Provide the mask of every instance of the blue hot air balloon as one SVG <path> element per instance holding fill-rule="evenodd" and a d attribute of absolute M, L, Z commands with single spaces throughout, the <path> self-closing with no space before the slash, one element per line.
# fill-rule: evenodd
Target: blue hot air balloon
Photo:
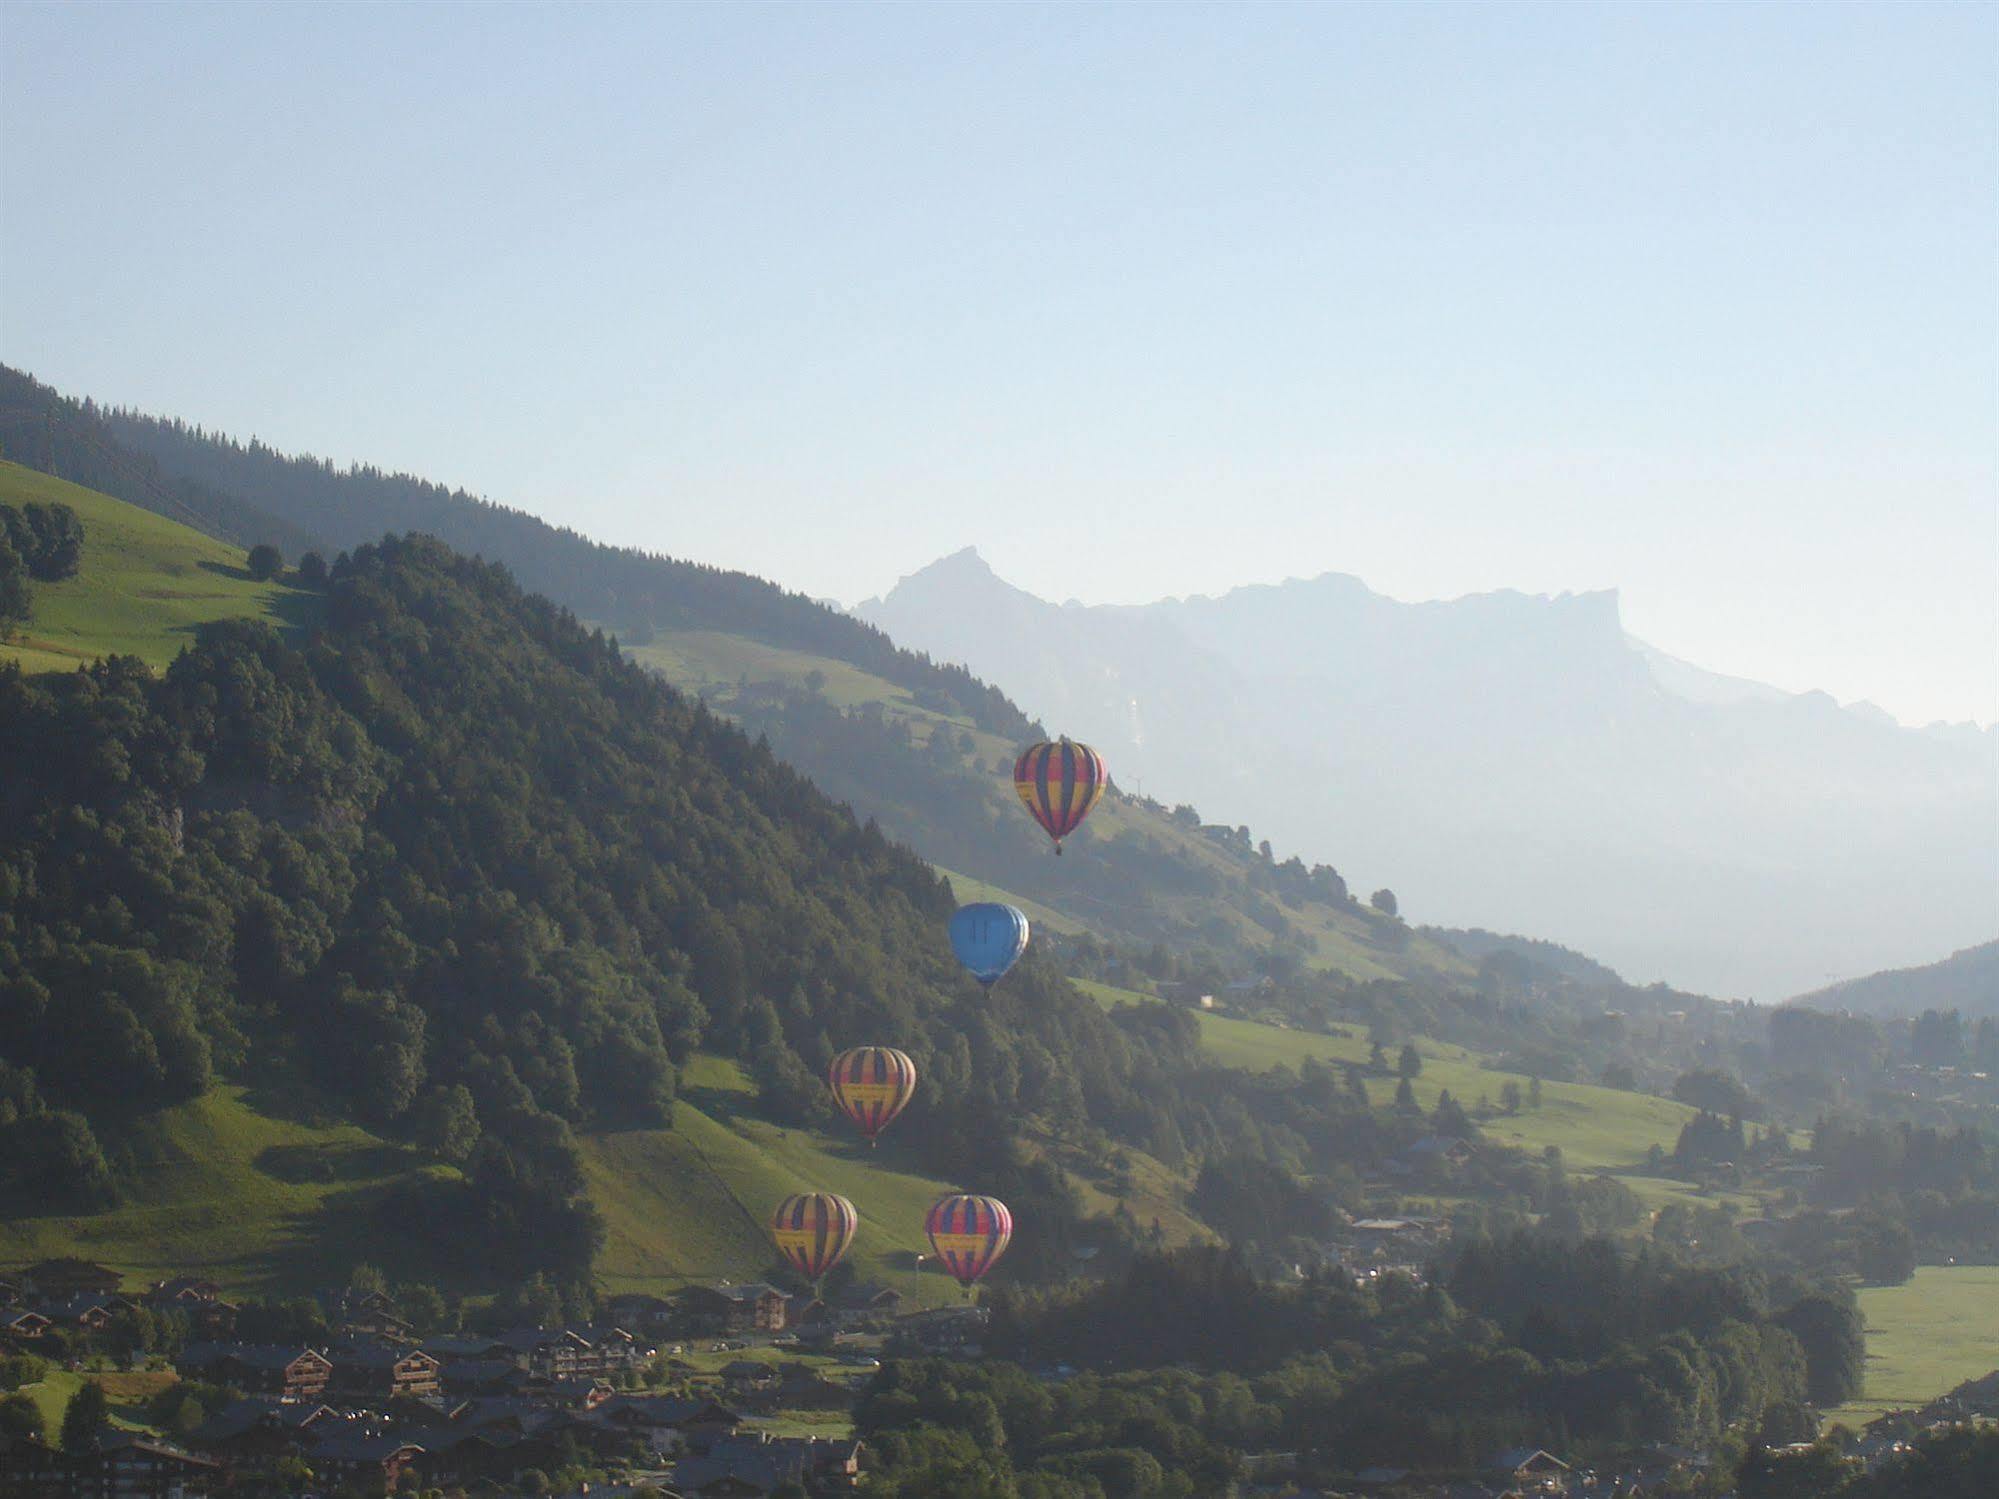
<path fill-rule="evenodd" d="M 1029 922 L 1023 913 L 1010 905 L 979 902 L 959 907 L 949 925 L 950 942 L 959 961 L 983 984 L 990 986 L 1006 974 L 1024 951 L 1029 939 Z"/>

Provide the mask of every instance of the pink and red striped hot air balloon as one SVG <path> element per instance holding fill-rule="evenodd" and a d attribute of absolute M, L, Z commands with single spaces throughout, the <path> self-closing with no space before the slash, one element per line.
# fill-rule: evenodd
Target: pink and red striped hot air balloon
<path fill-rule="evenodd" d="M 1013 774 L 1015 791 L 1026 808 L 1052 839 L 1058 856 L 1062 851 L 1062 840 L 1074 832 L 1101 798 L 1109 781 L 1104 759 L 1089 746 L 1064 739 L 1058 742 L 1039 742 L 1027 748 L 1017 758 Z"/>
<path fill-rule="evenodd" d="M 927 1213 L 925 1228 L 931 1247 L 950 1275 L 969 1291 L 1001 1257 L 1011 1240 L 1012 1218 L 1005 1204 L 990 1196 L 959 1194 L 941 1198 Z"/>

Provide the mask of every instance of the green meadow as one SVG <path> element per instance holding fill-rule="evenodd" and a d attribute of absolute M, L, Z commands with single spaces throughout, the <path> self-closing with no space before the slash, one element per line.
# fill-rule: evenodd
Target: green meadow
<path fill-rule="evenodd" d="M 1862 1397 L 1828 1414 L 1830 1419 L 1856 1428 L 1890 1410 L 1919 1407 L 1963 1382 L 1999 1370 L 1999 1266 L 1921 1266 L 1903 1286 L 1862 1287 L 1857 1294 L 1866 1325 L 1866 1370 Z"/>
<path fill-rule="evenodd" d="M 14 638 L 0 642 L 0 660 L 17 660 L 26 671 L 66 670 L 110 654 L 135 655 L 157 670 L 167 665 L 203 624 L 226 618 L 260 618 L 286 629 L 305 628 L 319 606 L 316 595 L 278 581 L 258 582 L 247 574 L 244 552 L 157 514 L 9 462 L 0 461 L 0 504 L 63 502 L 76 510 L 85 530 L 79 573 L 59 583 L 34 583 L 31 616 Z"/>
<path fill-rule="evenodd" d="M 1666 1199 L 1714 1202 L 1686 1184 L 1637 1175 L 1652 1144 L 1670 1151 L 1693 1108 L 1670 1100 L 1587 1084 L 1547 1081 L 1542 1083 L 1542 1106 L 1480 1120 L 1480 1129 L 1487 1139 L 1535 1152 L 1558 1146 L 1571 1170 L 1616 1172 L 1654 1206 Z M 1213 1013 L 1199 1013 L 1203 1045 L 1223 1065 L 1253 1071 L 1296 1067 L 1307 1057 L 1330 1063 L 1366 1063 L 1371 1050 L 1365 1031 L 1355 1026 L 1340 1027 L 1332 1034 L 1320 1034 Z M 1479 1055 L 1460 1047 L 1417 1038 L 1423 1069 L 1412 1085 L 1419 1104 L 1429 1110 L 1445 1088 L 1469 1110 L 1483 1098 L 1496 1106 L 1508 1080 L 1528 1093 L 1532 1081 L 1523 1075 L 1491 1070 Z M 1105 1005 L 1160 1002 L 1151 996 L 1085 980 L 1078 985 Z M 1392 1101 L 1396 1079 L 1376 1077 L 1366 1082 L 1373 1103 Z"/>

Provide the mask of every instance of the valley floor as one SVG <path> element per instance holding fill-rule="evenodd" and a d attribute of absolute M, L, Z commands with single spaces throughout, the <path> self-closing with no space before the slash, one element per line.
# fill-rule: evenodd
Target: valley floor
<path fill-rule="evenodd" d="M 1856 1428 L 1890 1410 L 1917 1408 L 1966 1381 L 1999 1370 L 1999 1266 L 1923 1266 L 1906 1285 L 1863 1288 L 1858 1295 L 1866 1321 L 1867 1356 L 1864 1394 L 1860 1399 L 1829 1413 L 1829 1419 Z"/>

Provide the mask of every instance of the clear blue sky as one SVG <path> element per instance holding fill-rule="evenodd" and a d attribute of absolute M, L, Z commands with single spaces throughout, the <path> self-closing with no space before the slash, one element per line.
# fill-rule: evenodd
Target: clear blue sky
<path fill-rule="evenodd" d="M 1124 602 L 1337 569 L 1402 598 L 1619 586 L 1633 631 L 1707 667 L 1878 702 L 1907 720 L 1999 716 L 1999 88 L 1999 9 L 1908 4 L 1178 7 L 35 6 L 0 7 L 0 356 L 66 389 L 458 483 L 605 537 L 744 568 L 851 601 L 970 541 L 1007 577 L 1048 597 Z"/>

